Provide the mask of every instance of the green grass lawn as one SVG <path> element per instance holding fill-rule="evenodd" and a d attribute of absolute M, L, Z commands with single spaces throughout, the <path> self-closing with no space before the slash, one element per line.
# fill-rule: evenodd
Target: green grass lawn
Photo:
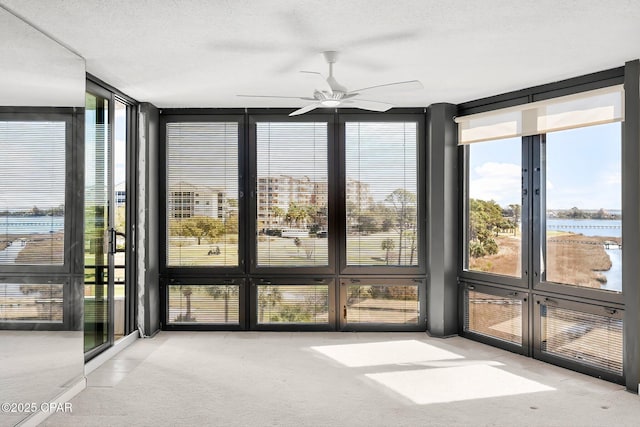
<path fill-rule="evenodd" d="M 294 239 L 269 236 L 258 236 L 257 261 L 259 266 L 323 266 L 328 265 L 328 239 L 311 237 L 307 238 L 302 238 L 300 246 L 296 246 Z M 418 265 L 418 255 L 416 248 L 411 258 L 410 240 L 403 241 L 402 254 L 399 262 L 399 249 L 398 232 L 383 232 L 367 235 L 349 235 L 347 247 L 349 265 L 386 265 L 386 250 L 381 248 L 384 240 L 391 239 L 394 243 L 394 248 L 389 251 L 389 265 Z M 238 244 L 221 242 L 197 244 L 195 239 L 190 242 L 184 238 L 170 241 L 168 257 L 168 264 L 174 266 L 238 266 Z M 216 251 L 218 247 L 220 254 L 208 254 Z"/>

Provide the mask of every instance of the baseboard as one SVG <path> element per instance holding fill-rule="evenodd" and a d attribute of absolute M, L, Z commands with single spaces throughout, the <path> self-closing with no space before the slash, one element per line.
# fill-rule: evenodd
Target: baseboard
<path fill-rule="evenodd" d="M 86 388 L 86 377 L 82 377 L 73 385 L 50 401 L 48 407 L 53 409 L 49 411 L 38 411 L 16 425 L 16 427 L 36 427 L 46 420 L 51 414 L 55 413 L 56 406 L 63 409 L 63 405 L 74 397 Z M 43 404 L 42 406 L 47 406 Z"/>
<path fill-rule="evenodd" d="M 137 330 L 115 342 L 113 346 L 104 351 L 85 364 L 85 368 L 84 370 L 85 376 L 89 374 L 119 353 L 134 342 L 140 337 L 139 333 Z"/>

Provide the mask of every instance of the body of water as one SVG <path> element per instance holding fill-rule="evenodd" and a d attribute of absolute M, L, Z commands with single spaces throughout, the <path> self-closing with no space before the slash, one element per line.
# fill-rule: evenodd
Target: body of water
<path fill-rule="evenodd" d="M 556 231 L 569 232 L 586 236 L 619 238 L 622 236 L 622 220 L 590 219 L 569 219 L 547 218 L 547 231 Z M 612 263 L 612 267 L 608 271 L 602 272 L 607 279 L 607 283 L 602 285 L 602 289 L 621 292 L 622 288 L 622 248 L 605 249 Z"/>
<path fill-rule="evenodd" d="M 547 218 L 547 231 L 562 231 L 585 235 L 586 236 L 611 237 L 621 237 L 622 227 L 622 220 L 584 219 L 569 219 Z"/>
<path fill-rule="evenodd" d="M 43 234 L 61 231 L 64 230 L 64 216 L 36 216 L 26 217 L 4 216 L 0 216 L 0 234 L 8 235 L 25 234 Z"/>

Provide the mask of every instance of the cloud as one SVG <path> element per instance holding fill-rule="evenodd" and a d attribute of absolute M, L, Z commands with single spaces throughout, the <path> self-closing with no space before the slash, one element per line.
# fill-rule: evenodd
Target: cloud
<path fill-rule="evenodd" d="M 622 182 L 621 172 L 620 171 L 610 170 L 611 171 L 606 171 L 602 173 L 601 179 L 605 184 L 610 185 L 620 186 Z"/>
<path fill-rule="evenodd" d="M 515 203 L 521 203 L 521 166 L 513 163 L 486 162 L 472 169 L 470 180 L 470 197 L 485 200 L 493 200 L 502 206 Z"/>

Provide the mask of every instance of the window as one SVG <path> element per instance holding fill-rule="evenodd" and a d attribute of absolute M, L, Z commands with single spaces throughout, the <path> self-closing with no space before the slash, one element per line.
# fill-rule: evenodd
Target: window
<path fill-rule="evenodd" d="M 519 138 L 510 138 L 472 144 L 469 148 L 468 157 L 468 186 L 466 206 L 467 236 L 467 270 L 521 278 L 522 254 L 522 145 Z"/>
<path fill-rule="evenodd" d="M 227 267 L 239 265 L 238 235 L 238 138 L 239 126 L 237 122 L 171 122 L 166 124 L 167 158 L 167 211 L 166 209 L 168 243 L 167 248 L 167 265 L 173 267 Z"/>
<path fill-rule="evenodd" d="M 465 264 L 461 277 L 466 283 L 463 297 L 465 335 L 514 350 L 514 344 L 525 352 L 575 369 L 608 377 L 622 375 L 622 316 L 624 300 L 622 296 L 622 133 L 620 121 L 624 120 L 621 85 L 603 88 L 487 112 L 458 117 L 459 145 L 465 145 L 465 163 Z M 534 309 L 533 316 L 527 316 L 530 306 Z M 534 99 L 551 94 L 532 95 Z M 536 304 L 526 304 L 530 297 Z M 501 286 L 490 287 L 490 282 Z"/>
<path fill-rule="evenodd" d="M 420 300 L 419 295 L 420 289 L 418 285 L 390 285 L 381 280 L 379 282 L 365 285 L 359 284 L 347 284 L 347 302 L 343 312 L 345 322 L 349 324 L 364 323 L 409 324 L 418 325 L 420 317 Z"/>
<path fill-rule="evenodd" d="M 584 305 L 546 298 L 538 299 L 540 314 L 540 352 L 594 367 L 619 375 L 623 374 L 623 313 L 618 310 Z"/>
<path fill-rule="evenodd" d="M 547 281 L 581 287 L 600 289 L 615 293 L 622 293 L 622 240 L 621 127 L 619 122 L 550 133 L 546 137 L 546 216 L 545 239 L 546 249 L 542 267 Z"/>
<path fill-rule="evenodd" d="M 63 284 L 32 284 L 0 283 L 0 322 L 48 322 L 63 323 Z"/>
<path fill-rule="evenodd" d="M 324 122 L 257 122 L 256 127 L 256 189 L 256 211 L 257 249 L 256 266 L 261 267 L 302 267 L 325 266 L 329 264 L 327 235 L 329 210 L 328 177 L 328 124 Z"/>
<path fill-rule="evenodd" d="M 316 324 L 325 325 L 329 324 L 329 287 L 325 285 L 310 285 L 304 284 L 296 285 L 258 284 L 257 289 L 257 324 Z"/>
<path fill-rule="evenodd" d="M 464 300 L 465 306 L 464 331 L 473 333 L 509 342 L 521 346 L 523 341 L 522 332 L 523 313 L 522 301 L 515 292 L 507 292 L 496 289 L 481 288 L 486 291 L 475 290 L 476 286 L 469 285 L 465 289 Z"/>
<path fill-rule="evenodd" d="M 418 124 L 414 122 L 345 122 L 345 163 L 346 255 L 346 265 L 351 266 L 417 266 L 421 255 L 419 251 L 417 166 L 417 138 Z"/>
<path fill-rule="evenodd" d="M 0 158 L 0 222 L 0 265 L 63 265 L 65 250 L 65 206 L 66 170 L 65 151 L 67 130 L 65 121 L 0 121 L 0 144 L 2 151 Z"/>
<path fill-rule="evenodd" d="M 168 285 L 168 323 L 173 324 L 239 324 L 239 314 L 240 286 L 233 284 L 213 284 L 209 285 Z"/>

